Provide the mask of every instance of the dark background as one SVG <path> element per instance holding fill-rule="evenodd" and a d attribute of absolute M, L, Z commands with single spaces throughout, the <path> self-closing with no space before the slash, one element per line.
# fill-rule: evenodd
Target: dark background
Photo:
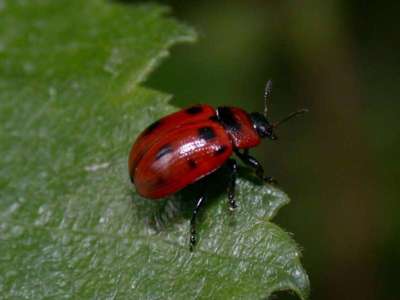
<path fill-rule="evenodd" d="M 272 98 L 269 108 L 270 119 L 275 120 L 298 108 L 309 107 L 310 113 L 282 126 L 277 132 L 280 139 L 276 142 L 266 141 L 253 152 L 262 161 L 268 174 L 278 178 L 281 187 L 292 197 L 292 203 L 281 211 L 274 221 L 290 232 L 303 249 L 303 263 L 310 276 L 313 299 L 399 299 L 398 282 L 400 262 L 400 212 L 398 203 L 400 194 L 400 130 L 398 113 L 400 106 L 400 31 L 399 20 L 400 6 L 397 1 L 285 1 L 159 1 L 172 7 L 172 15 L 192 26 L 200 33 L 197 44 L 180 46 L 174 49 L 171 56 L 152 76 L 146 85 L 175 95 L 173 105 L 186 106 L 194 103 L 239 106 L 251 111 L 263 111 L 263 91 L 266 80 L 271 78 L 275 81 Z"/>

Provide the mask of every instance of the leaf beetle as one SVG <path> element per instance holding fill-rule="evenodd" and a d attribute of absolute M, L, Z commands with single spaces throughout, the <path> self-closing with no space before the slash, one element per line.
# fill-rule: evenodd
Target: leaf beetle
<path fill-rule="evenodd" d="M 297 115 L 304 113 L 306 109 L 297 110 L 278 122 L 270 123 L 267 117 L 267 104 L 271 93 L 272 83 L 269 79 L 266 85 L 264 95 L 265 106 L 263 114 L 258 112 L 248 113 L 243 109 L 235 107 L 222 107 L 214 108 L 208 105 L 202 104 L 189 107 L 168 115 L 156 121 L 150 125 L 141 133 L 133 144 L 130 152 L 128 165 L 130 178 L 138 193 L 145 198 L 158 199 L 174 194 L 189 185 L 212 173 L 224 165 L 228 167 L 230 174 L 227 190 L 229 207 L 232 211 L 236 208 L 235 197 L 235 184 L 238 167 L 237 162 L 231 158 L 233 152 L 245 164 L 254 169 L 257 176 L 264 181 L 271 183 L 275 182 L 274 178 L 264 175 L 264 170 L 260 163 L 249 153 L 249 149 L 258 145 L 262 138 L 277 139 L 274 130 L 282 123 Z M 203 193 L 196 198 L 195 206 L 190 223 L 190 251 L 196 243 L 196 217 L 206 198 Z"/>

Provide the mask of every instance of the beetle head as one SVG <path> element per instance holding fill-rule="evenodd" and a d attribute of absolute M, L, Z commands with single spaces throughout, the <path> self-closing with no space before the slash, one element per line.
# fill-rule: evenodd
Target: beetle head
<path fill-rule="evenodd" d="M 261 138 L 268 138 L 272 140 L 276 140 L 277 138 L 273 131 L 274 127 L 273 125 L 269 123 L 268 119 L 262 114 L 257 112 L 249 114 L 251 118 L 253 125 L 253 127 Z"/>

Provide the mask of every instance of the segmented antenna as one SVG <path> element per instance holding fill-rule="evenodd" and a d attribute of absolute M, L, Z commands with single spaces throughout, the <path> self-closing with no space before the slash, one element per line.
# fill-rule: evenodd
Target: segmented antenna
<path fill-rule="evenodd" d="M 304 114 L 305 113 L 309 111 L 310 110 L 303 108 L 305 109 L 300 109 L 290 114 L 286 117 L 281 120 L 276 122 L 272 124 L 272 127 L 275 128 L 279 126 L 281 124 L 285 122 L 298 115 Z"/>
<path fill-rule="evenodd" d="M 272 89 L 272 80 L 268 80 L 265 87 L 264 98 L 264 116 L 267 117 L 268 108 L 267 103 L 271 95 Z"/>

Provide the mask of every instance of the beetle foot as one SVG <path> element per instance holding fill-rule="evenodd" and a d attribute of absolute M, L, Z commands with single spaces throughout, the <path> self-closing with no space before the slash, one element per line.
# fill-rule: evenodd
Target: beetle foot
<path fill-rule="evenodd" d="M 232 199 L 229 199 L 229 210 L 230 212 L 234 212 L 237 207 L 237 206 L 236 202 Z"/>
<path fill-rule="evenodd" d="M 273 177 L 269 176 L 265 176 L 264 175 L 263 180 L 266 182 L 273 185 L 277 185 L 278 183 L 278 181 Z"/>
<path fill-rule="evenodd" d="M 191 232 L 190 241 L 189 249 L 191 253 L 192 252 L 193 252 L 194 247 L 197 241 L 196 236 L 196 232 Z"/>

